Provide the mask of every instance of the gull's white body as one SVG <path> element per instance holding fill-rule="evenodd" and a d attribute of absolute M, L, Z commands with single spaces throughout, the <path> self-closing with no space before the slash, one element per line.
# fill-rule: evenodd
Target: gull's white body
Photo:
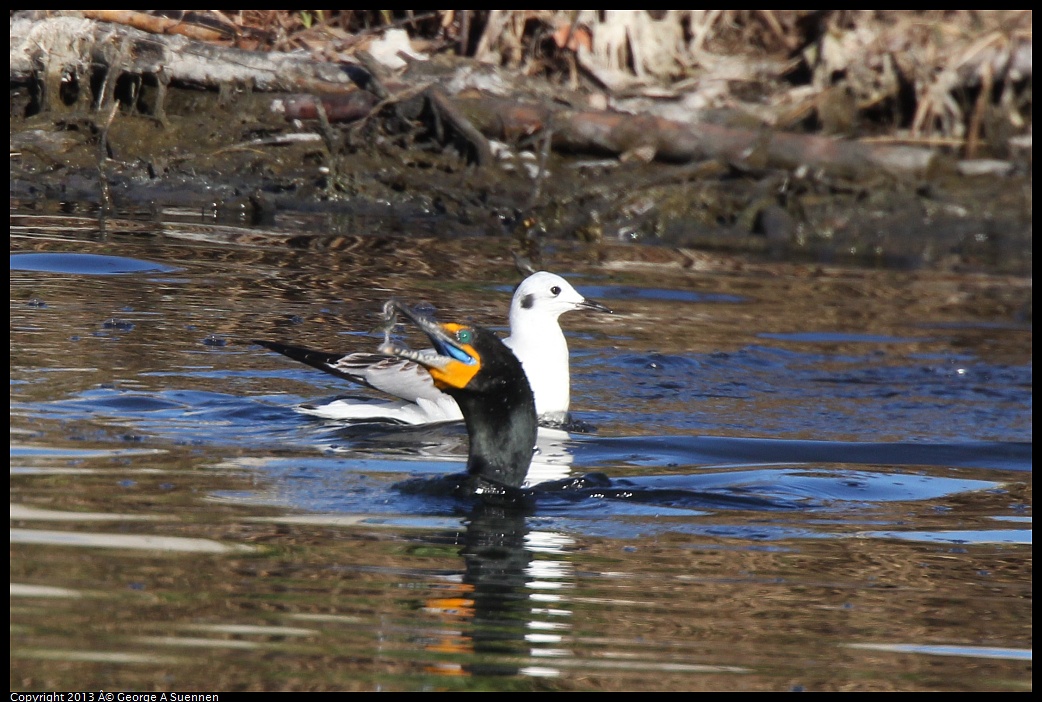
<path fill-rule="evenodd" d="M 594 302 L 588 301 L 560 276 L 546 272 L 537 272 L 525 279 L 514 294 L 509 314 L 510 336 L 503 340 L 521 362 L 534 395 L 537 414 L 542 422 L 559 423 L 567 421 L 570 402 L 570 379 L 568 346 L 558 321 L 561 314 L 576 309 L 607 309 Z M 319 407 L 301 406 L 300 411 L 311 415 L 337 420 L 390 420 L 414 425 L 463 419 L 462 414 L 453 399 L 435 387 L 429 373 L 419 365 L 404 360 L 363 353 L 346 355 L 331 366 L 340 374 L 348 375 L 359 382 L 387 393 L 393 399 L 383 400 L 342 399 Z"/>

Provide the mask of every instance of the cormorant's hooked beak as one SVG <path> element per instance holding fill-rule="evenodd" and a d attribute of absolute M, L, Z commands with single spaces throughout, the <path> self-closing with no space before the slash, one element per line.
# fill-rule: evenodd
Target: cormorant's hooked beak
<path fill-rule="evenodd" d="M 384 317 L 391 328 L 399 312 L 427 335 L 435 348 L 435 354 L 428 351 L 416 351 L 390 341 L 389 336 L 378 349 L 380 353 L 416 362 L 427 369 L 439 389 L 463 389 L 481 368 L 480 354 L 472 345 L 474 331 L 463 325 L 452 323 L 441 324 L 416 312 L 396 300 L 391 300 L 384 304 Z"/>

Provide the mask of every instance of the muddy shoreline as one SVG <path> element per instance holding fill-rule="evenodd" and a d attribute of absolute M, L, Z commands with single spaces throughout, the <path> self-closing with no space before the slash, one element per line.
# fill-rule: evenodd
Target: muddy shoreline
<path fill-rule="evenodd" d="M 510 237 L 516 252 L 535 261 L 556 242 L 572 241 L 596 251 L 625 244 L 663 248 L 680 261 L 706 255 L 742 256 L 756 262 L 789 262 L 905 270 L 1031 275 L 1031 149 L 1007 160 L 961 160 L 940 148 L 930 153 L 927 166 L 900 173 L 868 163 L 833 167 L 834 161 L 787 166 L 765 147 L 672 163 L 627 123 L 611 124 L 610 147 L 622 153 L 597 153 L 597 142 L 578 150 L 574 141 L 559 145 L 561 112 L 548 113 L 545 136 L 517 134 L 507 143 L 488 136 L 490 128 L 509 135 L 508 128 L 480 112 L 490 104 L 470 90 L 446 91 L 460 75 L 481 71 L 485 79 L 498 81 L 517 105 L 573 100 L 557 87 L 464 59 L 444 58 L 400 73 L 391 84 L 399 97 L 375 106 L 360 119 L 333 120 L 329 102 L 310 115 L 299 112 L 301 101 L 319 100 L 298 94 L 263 91 L 233 81 L 214 89 L 125 72 L 109 106 L 99 106 L 100 74 L 87 72 L 76 87 L 53 88 L 39 72 L 11 84 L 11 199 L 20 203 L 47 201 L 70 202 L 112 211 L 170 207 L 197 208 L 203 217 L 256 224 L 272 223 L 284 212 L 366 215 L 373 235 Z M 369 94 L 351 85 L 352 99 Z"/>

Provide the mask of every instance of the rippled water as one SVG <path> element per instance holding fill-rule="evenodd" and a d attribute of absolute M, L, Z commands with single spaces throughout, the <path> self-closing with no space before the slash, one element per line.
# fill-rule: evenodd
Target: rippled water
<path fill-rule="evenodd" d="M 532 481 L 594 474 L 581 490 L 537 490 L 525 510 L 510 510 L 403 490 L 402 481 L 458 472 L 467 453 L 461 425 L 412 428 L 327 422 L 295 412 L 296 405 L 364 391 L 249 344 L 257 336 L 333 350 L 376 350 L 379 306 L 392 296 L 502 329 L 515 274 L 506 241 L 414 239 L 371 233 L 360 222 L 287 220 L 278 231 L 203 224 L 184 213 L 110 220 L 14 209 L 11 246 L 11 689 L 680 690 L 1031 689 L 1031 281 L 797 267 L 727 267 L 698 273 L 629 257 L 634 247 L 607 250 L 597 266 L 563 244 L 544 264 L 616 311 L 613 315 L 571 313 L 562 318 L 572 350 L 574 432 L 543 430 Z"/>

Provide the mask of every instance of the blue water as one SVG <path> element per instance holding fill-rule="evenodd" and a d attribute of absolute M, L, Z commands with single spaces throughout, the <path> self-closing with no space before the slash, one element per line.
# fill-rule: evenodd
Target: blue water
<path fill-rule="evenodd" d="M 149 261 L 126 257 L 68 252 L 70 253 L 11 253 L 10 258 L 10 271 L 32 271 L 52 273 L 84 275 L 116 275 L 149 272 L 174 272 L 176 268 Z"/>
<path fill-rule="evenodd" d="M 768 276 L 607 282 L 602 270 L 571 277 L 578 290 L 616 309 L 615 315 L 562 317 L 572 350 L 572 424 L 567 432 L 542 431 L 528 498 L 510 510 L 425 489 L 464 469 L 467 435 L 461 423 L 413 427 L 323 421 L 295 409 L 345 395 L 376 396 L 248 343 L 257 336 L 333 350 L 375 350 L 379 306 L 393 294 L 502 329 L 510 286 L 419 275 L 416 259 L 392 257 L 401 241 L 375 247 L 376 258 L 323 245 L 297 248 L 218 229 L 207 242 L 168 223 L 157 236 L 112 237 L 79 253 L 11 254 L 12 596 L 12 670 L 64 687 L 205 689 L 218 679 L 230 689 L 279 688 L 289 679 L 308 689 L 558 689 L 532 680 L 555 679 L 563 689 L 986 689 L 1030 686 L 1032 409 L 1031 327 L 1015 320 L 914 316 L 889 322 L 893 301 L 860 295 L 829 297 L 836 323 L 822 323 L 816 294 L 782 294 Z"/>
<path fill-rule="evenodd" d="M 846 536 L 852 524 L 874 524 L 868 533 L 891 536 L 873 514 L 887 503 L 940 501 L 964 494 L 1002 491 L 1005 479 L 1031 470 L 1031 367 L 990 366 L 973 359 L 916 359 L 912 365 L 897 365 L 885 354 L 839 357 L 754 346 L 735 353 L 701 357 L 623 352 L 578 354 L 575 366 L 578 395 L 610 375 L 629 395 L 611 401 L 602 389 L 603 408 L 575 414 L 586 430 L 558 439 L 556 460 L 569 476 L 608 472 L 608 485 L 570 493 L 539 492 L 534 501 L 536 514 L 545 528 L 627 538 L 662 531 L 723 534 L 754 540 Z M 296 404 L 323 399 L 323 391 L 345 389 L 339 380 L 275 357 L 269 370 L 239 370 L 240 360 L 265 353 L 253 347 L 211 352 L 206 367 L 147 373 L 147 377 L 170 388 L 148 392 L 100 386 L 44 403 L 12 403 L 12 413 L 71 424 L 87 418 L 108 428 L 68 438 L 149 446 L 169 442 L 187 446 L 248 448 L 254 453 L 293 453 L 291 457 L 265 459 L 256 463 L 279 488 L 278 497 L 258 496 L 290 507 L 321 512 L 365 512 L 398 518 L 447 517 L 464 513 L 467 506 L 451 499 L 404 493 L 396 486 L 406 478 L 434 478 L 461 471 L 466 455 L 466 436 L 461 423 L 418 428 L 376 424 L 348 425 L 297 414 Z M 273 378 L 314 386 L 315 395 L 251 394 Z M 250 390 L 241 394 L 176 388 L 203 382 L 217 387 L 239 385 Z M 733 514 L 732 523 L 707 526 L 697 517 L 710 513 Z M 784 524 L 747 523 L 760 513 L 785 513 Z M 1021 542 L 1031 542 L 1031 531 L 995 525 Z M 630 435 L 613 435 L 596 429 L 599 422 L 624 427 Z M 994 533 L 982 530 L 952 541 L 995 539 Z M 761 400 L 780 396 L 785 400 L 778 408 Z M 941 532 L 924 532 L 923 539 L 945 539 Z M 856 430 L 876 440 L 850 440 Z M 704 435 L 713 429 L 734 435 Z M 815 439 L 783 438 L 809 434 Z"/>

